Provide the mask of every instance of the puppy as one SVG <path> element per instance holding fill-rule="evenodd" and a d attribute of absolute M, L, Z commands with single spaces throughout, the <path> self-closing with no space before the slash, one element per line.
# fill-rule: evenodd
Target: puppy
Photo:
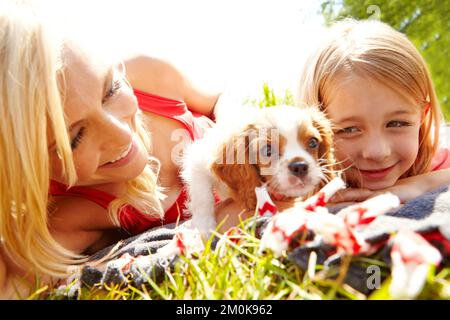
<path fill-rule="evenodd" d="M 255 187 L 266 186 L 273 200 L 288 200 L 306 196 L 312 193 L 325 182 L 334 177 L 333 170 L 334 161 L 332 144 L 333 136 L 331 126 L 325 115 L 316 108 L 298 108 L 290 106 L 277 106 L 264 109 L 245 107 L 227 116 L 218 117 L 217 125 L 207 131 L 203 139 L 197 140 L 187 148 L 183 158 L 181 176 L 187 188 L 189 200 L 186 208 L 192 216 L 191 226 L 198 229 L 205 236 L 216 228 L 215 213 L 215 194 L 222 200 L 230 198 L 239 204 L 244 210 L 255 211 L 256 203 Z"/>

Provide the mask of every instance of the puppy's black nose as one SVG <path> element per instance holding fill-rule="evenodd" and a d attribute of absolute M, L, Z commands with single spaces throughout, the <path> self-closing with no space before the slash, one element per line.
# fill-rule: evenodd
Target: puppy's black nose
<path fill-rule="evenodd" d="M 292 174 L 298 177 L 303 177 L 308 173 L 308 169 L 309 167 L 307 163 L 303 161 L 295 161 L 297 162 L 293 162 L 288 165 L 288 168 Z"/>

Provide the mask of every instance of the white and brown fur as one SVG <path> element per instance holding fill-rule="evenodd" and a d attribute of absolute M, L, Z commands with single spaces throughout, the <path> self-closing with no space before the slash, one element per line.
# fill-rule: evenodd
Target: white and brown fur
<path fill-rule="evenodd" d="M 192 215 L 191 225 L 205 235 L 216 228 L 214 209 L 215 203 L 213 189 L 222 201 L 230 197 L 245 210 L 254 211 L 256 207 L 255 187 L 266 185 L 272 196 L 292 199 L 307 196 L 333 177 L 333 168 L 334 160 L 332 143 L 333 139 L 331 126 L 325 115 L 316 108 L 299 108 L 288 106 L 278 106 L 262 109 L 245 107 L 229 116 L 219 117 L 216 126 L 210 129 L 203 138 L 189 146 L 184 155 L 181 175 L 187 187 L 189 199 L 187 209 Z M 273 153 L 271 157 L 267 157 L 267 143 L 271 146 Z M 317 147 L 312 148 L 312 139 L 317 139 Z M 227 156 L 234 155 L 234 162 L 227 161 Z M 244 161 L 235 162 L 238 157 Z"/>

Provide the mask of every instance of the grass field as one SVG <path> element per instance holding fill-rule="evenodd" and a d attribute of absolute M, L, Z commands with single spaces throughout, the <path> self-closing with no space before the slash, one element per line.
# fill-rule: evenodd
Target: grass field
<path fill-rule="evenodd" d="M 116 300 L 140 300 L 144 299 L 161 300 L 203 300 L 228 299 L 239 300 L 245 299 L 252 300 L 316 299 L 320 300 L 337 299 L 363 300 L 368 299 L 391 299 L 388 288 L 390 282 L 389 271 L 384 266 L 383 262 L 369 259 L 365 259 L 367 263 L 377 265 L 386 270 L 388 276 L 378 289 L 373 291 L 369 295 L 365 295 L 342 282 L 348 266 L 348 261 L 344 259 L 340 267 L 338 277 L 329 277 L 321 265 L 310 264 L 309 269 L 304 272 L 288 260 L 285 255 L 275 259 L 271 253 L 258 253 L 260 240 L 254 237 L 252 229 L 245 231 L 237 244 L 229 240 L 225 240 L 213 251 L 210 247 L 210 242 L 206 244 L 205 251 L 197 257 L 183 258 L 178 262 L 173 270 L 168 269 L 162 282 L 156 284 L 150 277 L 146 286 L 139 289 L 132 286 L 96 288 L 89 289 L 83 288 L 79 298 L 83 300 L 99 299 Z M 450 299 L 450 268 L 444 268 L 439 271 L 435 270 L 431 271 L 424 289 L 418 299 Z M 60 299 L 64 296 L 44 287 L 32 294 L 29 299 Z M 243 222 L 240 228 L 245 228 L 248 222 Z"/>

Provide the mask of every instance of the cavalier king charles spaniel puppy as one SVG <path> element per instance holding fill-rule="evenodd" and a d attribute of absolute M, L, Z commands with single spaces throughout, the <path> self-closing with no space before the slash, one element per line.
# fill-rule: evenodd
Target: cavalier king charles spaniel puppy
<path fill-rule="evenodd" d="M 188 198 L 187 210 L 192 216 L 191 227 L 199 230 L 203 235 L 207 235 L 216 228 L 215 213 L 215 201 L 217 197 L 222 200 L 229 198 L 238 203 L 243 210 L 255 211 L 257 203 L 255 192 L 255 187 L 265 186 L 274 201 L 294 201 L 312 194 L 334 177 L 333 135 L 330 123 L 324 114 L 316 108 L 312 107 L 301 108 L 289 106 L 281 106 L 261 108 L 243 106 L 235 112 L 229 112 L 218 118 L 217 124 L 206 132 L 203 138 L 192 143 L 185 151 L 182 161 L 181 176 L 187 188 Z"/>

